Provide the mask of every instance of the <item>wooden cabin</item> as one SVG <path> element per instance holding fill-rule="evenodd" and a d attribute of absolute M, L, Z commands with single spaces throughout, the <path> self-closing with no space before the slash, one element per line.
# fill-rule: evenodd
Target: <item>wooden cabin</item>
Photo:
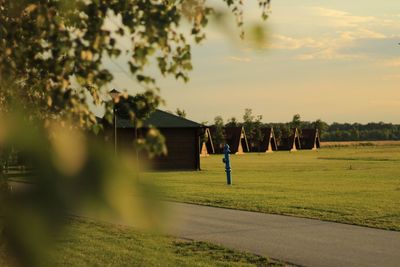
<path fill-rule="evenodd" d="M 230 146 L 231 154 L 242 154 L 245 152 L 249 152 L 249 147 L 247 139 L 244 128 L 242 127 L 226 127 L 224 128 L 225 132 L 225 137 L 226 143 Z"/>
<path fill-rule="evenodd" d="M 140 155 L 141 159 L 145 157 L 149 164 L 151 169 L 168 170 L 200 170 L 200 137 L 203 127 L 202 125 L 192 121 L 161 110 L 157 110 L 146 120 L 145 120 L 142 127 L 136 130 L 133 121 L 122 114 L 117 114 L 116 124 L 117 126 L 117 151 L 122 150 L 128 150 L 133 149 L 133 143 L 136 136 L 144 136 L 148 130 L 150 126 L 157 128 L 165 138 L 166 146 L 169 153 L 165 156 L 161 156 L 149 159 L 144 155 Z M 109 140 L 113 142 L 114 138 L 114 126 L 106 123 L 104 128 Z"/>
<path fill-rule="evenodd" d="M 302 129 L 301 138 L 300 137 L 301 143 L 301 149 L 304 149 L 315 150 L 320 148 L 320 138 L 318 129 Z"/>
<path fill-rule="evenodd" d="M 260 145 L 259 153 L 260 152 L 270 153 L 277 150 L 278 146 L 277 147 L 277 142 L 273 128 L 263 128 L 262 131 L 264 135 L 263 140 Z"/>
<path fill-rule="evenodd" d="M 299 149 L 301 149 L 300 135 L 298 129 L 296 128 L 291 130 L 291 134 L 287 137 L 282 137 L 279 142 L 278 149 L 278 150 L 291 151 L 289 152 L 295 151 Z"/>
<path fill-rule="evenodd" d="M 201 136 L 200 137 L 200 155 L 201 157 L 205 157 L 209 155 L 210 154 L 215 154 L 215 151 L 213 142 L 210 130 L 209 128 L 204 128 L 204 130 Z"/>

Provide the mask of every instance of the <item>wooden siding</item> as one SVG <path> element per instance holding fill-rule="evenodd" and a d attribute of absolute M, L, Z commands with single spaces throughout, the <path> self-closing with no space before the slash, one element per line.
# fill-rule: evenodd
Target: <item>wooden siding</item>
<path fill-rule="evenodd" d="M 200 151 L 199 144 L 200 146 L 199 129 L 195 128 L 163 128 L 165 129 L 158 129 L 165 138 L 168 152 L 168 156 L 161 156 L 149 159 L 147 155 L 140 154 L 140 160 L 145 161 L 151 169 L 168 170 L 200 170 Z M 134 152 L 133 142 L 135 138 L 135 131 L 131 128 L 119 128 L 117 131 L 117 151 Z M 110 144 L 114 144 L 113 129 L 109 128 L 106 131 L 106 139 Z M 146 129 L 138 129 L 138 135 L 143 135 Z"/>
<path fill-rule="evenodd" d="M 200 169 L 200 165 L 199 136 L 198 130 L 194 128 L 172 128 L 170 129 L 160 129 L 161 133 L 163 134 L 166 139 L 166 144 L 168 151 L 168 155 L 155 158 L 150 161 L 152 168 L 157 169 L 180 170 L 196 170 Z"/>

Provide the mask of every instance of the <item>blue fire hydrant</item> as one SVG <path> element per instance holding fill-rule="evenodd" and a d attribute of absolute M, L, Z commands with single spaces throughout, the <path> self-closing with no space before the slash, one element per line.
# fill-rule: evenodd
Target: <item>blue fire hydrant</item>
<path fill-rule="evenodd" d="M 224 149 L 224 154 L 223 163 L 225 163 L 225 170 L 227 178 L 227 185 L 232 185 L 231 171 L 230 158 L 230 148 L 228 144 L 225 144 Z"/>

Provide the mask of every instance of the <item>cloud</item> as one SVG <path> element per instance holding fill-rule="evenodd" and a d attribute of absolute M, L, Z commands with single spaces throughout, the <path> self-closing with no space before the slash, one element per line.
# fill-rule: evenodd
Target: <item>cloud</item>
<path fill-rule="evenodd" d="M 384 75 L 383 78 L 384 81 L 391 81 L 395 80 L 396 81 L 400 81 L 400 74 L 387 74 L 389 75 Z"/>
<path fill-rule="evenodd" d="M 384 39 L 388 37 L 385 34 L 368 29 L 364 28 L 360 28 L 352 31 L 341 31 L 340 34 L 340 38 L 343 40 L 347 40 L 351 41 L 361 39 Z"/>
<path fill-rule="evenodd" d="M 302 53 L 295 58 L 301 60 L 314 60 L 318 59 L 325 60 L 334 60 L 332 59 L 340 60 L 359 59 L 365 57 L 366 55 L 360 52 L 344 52 L 345 49 L 357 47 L 358 43 L 362 40 L 369 40 L 384 39 L 387 37 L 383 34 L 365 29 L 358 29 L 354 31 L 349 31 L 335 32 L 328 36 L 318 37 L 313 38 L 309 37 L 301 38 L 295 38 L 290 36 L 280 35 L 273 36 L 273 42 L 268 48 L 280 50 L 297 50 Z"/>
<path fill-rule="evenodd" d="M 361 43 L 369 42 L 373 40 L 382 40 L 394 37 L 388 36 L 384 33 L 379 30 L 374 29 L 377 23 L 387 23 L 388 20 L 370 16 L 361 16 L 353 15 L 346 11 L 331 9 L 323 7 L 311 7 L 311 16 L 316 16 L 315 21 L 323 25 L 327 24 L 334 29 L 329 29 L 322 35 L 314 37 L 296 37 L 280 34 L 275 34 L 272 38 L 272 43 L 266 46 L 271 49 L 284 50 L 299 50 L 300 55 L 295 56 L 296 59 L 304 61 L 307 60 L 346 60 L 366 58 L 369 55 L 361 50 L 357 51 L 357 47 L 360 47 Z"/>
<path fill-rule="evenodd" d="M 272 44 L 268 47 L 273 49 L 292 50 L 307 48 L 323 49 L 323 48 L 336 46 L 341 47 L 347 45 L 349 45 L 355 41 L 362 39 L 384 39 L 388 37 L 381 33 L 366 29 L 361 28 L 353 31 L 338 31 L 334 33 L 329 36 L 319 37 L 314 38 L 310 37 L 297 38 L 289 36 L 283 35 L 274 35 L 272 38 Z"/>
<path fill-rule="evenodd" d="M 377 18 L 372 16 L 361 16 L 353 15 L 345 11 L 327 8 L 325 7 L 312 7 L 312 9 L 316 15 L 318 15 L 327 18 L 332 25 L 332 26 L 348 28 L 351 27 L 357 27 L 361 24 L 376 22 Z"/>
<path fill-rule="evenodd" d="M 245 62 L 247 63 L 252 61 L 252 59 L 248 57 L 242 57 L 230 56 L 226 58 L 229 61 L 241 62 Z"/>
<path fill-rule="evenodd" d="M 310 53 L 302 54 L 296 57 L 296 59 L 301 61 L 318 60 L 350 60 L 361 59 L 365 58 L 365 55 L 350 54 L 340 53 L 333 49 L 327 49 L 312 53 Z"/>
<path fill-rule="evenodd" d="M 318 48 L 322 46 L 323 44 L 322 42 L 314 38 L 309 37 L 301 38 L 296 38 L 284 35 L 281 35 L 277 34 L 273 36 L 272 35 L 272 40 L 271 44 L 268 45 L 269 48 L 283 50 L 295 50 L 305 48 Z"/>
<path fill-rule="evenodd" d="M 383 61 L 383 66 L 388 67 L 400 67 L 400 57 L 398 58 L 388 59 Z"/>

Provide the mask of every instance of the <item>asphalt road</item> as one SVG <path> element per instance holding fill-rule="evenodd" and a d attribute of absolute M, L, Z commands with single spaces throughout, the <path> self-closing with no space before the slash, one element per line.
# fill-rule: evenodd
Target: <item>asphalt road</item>
<path fill-rule="evenodd" d="M 356 226 L 309 219 L 234 210 L 202 206 L 178 203 L 169 203 L 173 216 L 169 219 L 168 228 L 168 233 L 184 238 L 214 242 L 232 248 L 242 250 L 304 266 L 400 266 L 400 232 L 382 230 Z"/>

